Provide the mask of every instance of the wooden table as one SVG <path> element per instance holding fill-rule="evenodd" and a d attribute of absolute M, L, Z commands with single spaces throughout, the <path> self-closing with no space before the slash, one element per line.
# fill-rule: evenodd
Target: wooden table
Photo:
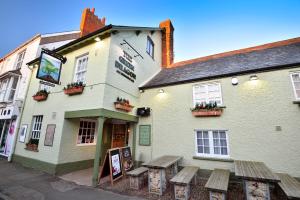
<path fill-rule="evenodd" d="M 246 196 L 248 200 L 253 199 L 270 200 L 270 198 L 269 183 L 273 183 L 280 182 L 280 181 L 279 177 L 275 174 L 262 162 L 246 161 L 242 161 L 236 160 L 235 162 L 234 160 L 235 170 L 235 175 L 238 177 L 243 179 Z"/>
<path fill-rule="evenodd" d="M 147 163 L 145 163 L 142 165 L 149 168 L 148 175 L 148 181 L 149 193 L 153 193 L 155 194 L 162 195 L 163 193 L 166 189 L 170 179 L 178 172 L 178 162 L 183 158 L 179 156 L 163 156 L 158 158 L 157 158 Z"/>

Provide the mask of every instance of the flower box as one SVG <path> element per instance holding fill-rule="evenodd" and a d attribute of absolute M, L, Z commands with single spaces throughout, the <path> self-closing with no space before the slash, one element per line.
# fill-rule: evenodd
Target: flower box
<path fill-rule="evenodd" d="M 85 86 L 80 86 L 76 87 L 72 87 L 64 89 L 64 92 L 65 94 L 70 96 L 79 94 L 83 93 L 84 87 Z"/>
<path fill-rule="evenodd" d="M 31 151 L 38 152 L 38 145 L 36 144 L 27 143 L 26 146 L 26 148 L 24 149 Z"/>
<path fill-rule="evenodd" d="M 33 98 L 35 101 L 45 101 L 47 99 L 47 95 L 34 95 Z"/>
<path fill-rule="evenodd" d="M 127 112 L 131 112 L 134 107 L 134 106 L 131 105 L 118 102 L 114 102 L 115 108 L 115 109 L 120 110 Z"/>
<path fill-rule="evenodd" d="M 223 110 L 221 109 L 208 110 L 206 109 L 202 109 L 200 110 L 196 110 L 192 111 L 193 116 L 198 117 L 214 116 L 221 116 Z"/>

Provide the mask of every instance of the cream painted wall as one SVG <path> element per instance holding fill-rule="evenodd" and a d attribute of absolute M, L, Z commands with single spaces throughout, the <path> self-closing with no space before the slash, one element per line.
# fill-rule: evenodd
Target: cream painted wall
<path fill-rule="evenodd" d="M 21 124 L 27 124 L 31 125 L 33 115 L 42 115 L 44 116 L 38 153 L 24 150 L 26 144 L 18 142 L 17 143 L 15 154 L 39 160 L 56 164 L 59 162 L 68 162 L 80 160 L 86 160 L 91 158 L 89 151 L 95 148 L 92 146 L 86 147 L 84 152 L 81 147 L 75 147 L 71 149 L 65 148 L 67 143 L 72 143 L 69 137 L 62 137 L 62 133 L 72 136 L 77 134 L 77 130 L 68 128 L 70 123 L 65 121 L 64 116 L 65 111 L 101 108 L 103 103 L 104 85 L 106 73 L 106 69 L 110 42 L 110 38 L 107 38 L 98 43 L 94 43 L 67 54 L 65 55 L 67 58 L 67 62 L 62 66 L 61 81 L 61 85 L 57 85 L 53 88 L 52 88 L 47 100 L 43 102 L 37 102 L 32 99 L 32 97 L 40 88 L 39 80 L 35 78 L 36 74 L 37 68 L 34 68 L 26 101 Z M 65 95 L 63 92 L 63 88 L 69 83 L 73 81 L 75 61 L 77 57 L 85 54 L 88 53 L 89 55 L 86 78 L 86 86 L 82 95 L 72 96 Z M 56 128 L 53 147 L 44 147 L 44 141 L 46 128 L 49 123 L 56 123 Z M 29 140 L 31 127 L 29 127 L 26 138 L 26 142 Z M 79 155 L 76 157 L 71 155 Z"/>
<path fill-rule="evenodd" d="M 193 165 L 198 166 L 202 169 L 227 168 L 233 171 L 233 163 L 225 162 L 202 160 L 196 160 L 192 158 L 195 154 L 195 134 L 194 129 L 217 129 L 228 130 L 230 154 L 230 159 L 262 161 L 269 167 L 276 172 L 286 172 L 296 177 L 300 177 L 300 125 L 299 121 L 300 117 L 300 107 L 292 102 L 295 100 L 290 76 L 290 72 L 300 70 L 300 68 L 295 68 L 269 72 L 258 73 L 259 81 L 249 81 L 249 75 L 237 76 L 240 83 L 236 86 L 231 85 L 231 77 L 213 80 L 221 82 L 223 103 L 226 107 L 221 117 L 208 117 L 196 118 L 192 116 L 190 109 L 193 105 L 192 98 L 192 86 L 199 82 L 163 87 L 165 93 L 158 95 L 158 88 L 148 89 L 141 95 L 139 106 L 144 106 L 152 108 L 151 116 L 146 118 L 140 118 L 139 125 L 146 124 L 152 124 L 152 146 L 148 147 L 143 146 L 139 146 L 138 129 L 137 130 L 137 160 L 144 161 L 148 161 L 153 158 L 163 155 L 179 155 L 184 157 L 182 165 Z M 283 131 L 276 131 L 274 126 L 281 126 Z"/>

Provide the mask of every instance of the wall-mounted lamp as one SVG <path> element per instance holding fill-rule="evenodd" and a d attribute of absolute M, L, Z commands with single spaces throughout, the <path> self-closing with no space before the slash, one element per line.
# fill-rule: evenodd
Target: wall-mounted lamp
<path fill-rule="evenodd" d="M 142 89 L 139 90 L 140 93 L 144 93 L 144 90 Z"/>
<path fill-rule="evenodd" d="M 164 90 L 163 89 L 159 89 L 158 92 L 159 93 L 164 93 Z"/>
<path fill-rule="evenodd" d="M 232 85 L 237 85 L 238 83 L 238 78 L 236 77 L 232 77 L 231 81 L 232 83 Z"/>
<path fill-rule="evenodd" d="M 250 75 L 250 76 L 249 80 L 252 81 L 254 80 L 258 80 L 258 76 L 256 75 Z"/>
<path fill-rule="evenodd" d="M 101 41 L 100 37 L 96 37 L 95 40 L 96 42 L 100 42 Z"/>

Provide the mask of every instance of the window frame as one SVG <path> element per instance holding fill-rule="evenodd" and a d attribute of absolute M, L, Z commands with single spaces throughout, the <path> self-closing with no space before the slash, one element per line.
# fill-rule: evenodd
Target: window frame
<path fill-rule="evenodd" d="M 206 86 L 207 89 L 206 94 L 207 95 L 206 98 L 206 102 L 209 102 L 207 101 L 208 99 L 208 85 L 217 84 L 219 88 L 220 94 L 220 103 L 218 103 L 218 106 L 222 106 L 223 104 L 223 98 L 222 91 L 222 87 L 220 82 L 208 82 L 206 83 L 199 83 L 195 84 L 191 87 L 194 87 L 192 88 L 193 92 L 192 91 L 193 106 L 196 106 L 197 102 L 196 104 L 195 93 L 195 87 L 198 86 L 198 87 L 201 86 Z"/>
<path fill-rule="evenodd" d="M 294 95 L 294 96 L 296 100 L 300 100 L 300 95 L 298 98 L 296 91 L 295 83 L 292 76 L 295 74 L 298 74 L 300 78 L 300 71 L 298 72 L 299 71 L 290 73 L 290 77 L 292 84 Z"/>
<path fill-rule="evenodd" d="M 89 53 L 84 53 L 86 54 L 83 54 L 79 56 L 78 55 L 75 59 L 75 65 L 74 69 L 73 82 L 79 82 L 81 81 L 78 81 L 78 77 L 77 74 L 80 73 L 84 72 L 85 74 L 83 75 L 86 76 L 87 73 L 87 69 L 89 58 Z M 78 70 L 78 66 L 79 60 L 84 59 L 82 58 L 87 58 L 86 67 L 85 65 L 85 70 L 81 70 L 81 71 Z M 84 77 L 84 81 L 81 82 L 85 83 L 86 83 L 86 77 L 85 77 Z"/>
<path fill-rule="evenodd" d="M 30 139 L 34 139 L 36 139 L 40 141 L 41 137 L 43 122 L 44 116 L 42 115 L 33 115 L 32 120 L 30 135 Z M 34 137 L 34 138 L 33 137 L 33 132 L 39 132 L 39 138 Z M 40 124 L 39 128 L 40 126 L 39 130 L 37 129 L 35 129 L 35 124 L 38 123 Z M 40 121 L 36 122 L 38 121 L 34 119 L 38 119 L 36 118 L 41 117 L 41 121 Z"/>
<path fill-rule="evenodd" d="M 230 152 L 229 141 L 228 130 L 220 129 L 196 129 L 194 130 L 195 148 L 195 155 L 199 157 L 214 158 L 226 159 L 230 158 Z M 213 131 L 224 131 L 226 136 L 227 151 L 227 155 L 215 154 L 214 154 Z M 208 132 L 209 144 L 210 153 L 209 154 L 205 153 L 199 153 L 198 150 L 197 132 L 200 131 L 206 131 Z"/>
<path fill-rule="evenodd" d="M 26 51 L 26 49 L 25 49 L 21 51 L 17 54 L 17 57 L 15 62 L 14 69 L 20 69 L 21 68 L 25 57 Z M 21 60 L 19 61 L 20 56 L 22 56 Z M 20 65 L 18 68 L 19 63 Z"/>
<path fill-rule="evenodd" d="M 147 36 L 146 51 L 147 54 L 153 59 L 154 59 L 154 49 L 155 45 L 151 37 L 149 36 Z M 150 52 L 150 48 L 148 49 L 148 44 L 151 44 L 152 46 L 152 52 L 151 52 L 152 53 L 148 52 L 149 49 Z"/>
<path fill-rule="evenodd" d="M 96 141 L 97 141 L 98 134 L 97 129 L 98 131 L 98 123 L 96 122 L 99 122 L 95 119 L 81 118 L 80 117 L 79 124 L 76 135 L 76 142 L 75 140 L 76 146 L 92 146 L 96 145 Z M 79 132 L 81 127 L 80 128 L 80 123 L 81 121 L 92 122 L 96 123 L 95 124 L 94 140 L 94 142 L 92 143 L 78 143 Z"/>

